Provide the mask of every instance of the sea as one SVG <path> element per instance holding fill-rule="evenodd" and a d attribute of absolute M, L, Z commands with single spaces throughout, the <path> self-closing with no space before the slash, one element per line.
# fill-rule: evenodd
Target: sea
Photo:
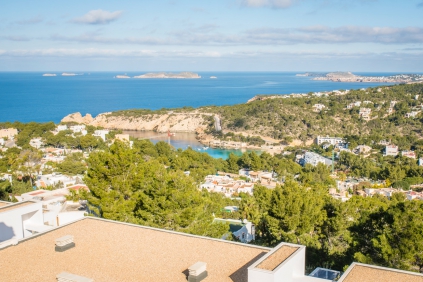
<path fill-rule="evenodd" d="M 221 106 L 244 103 L 256 95 L 261 94 L 280 94 L 303 93 L 347 89 L 357 89 L 389 84 L 383 83 L 345 83 L 326 81 L 316 81 L 304 76 L 296 76 L 297 72 L 198 72 L 201 79 L 116 79 L 116 75 L 126 75 L 131 77 L 146 73 L 146 71 L 124 73 L 120 72 L 75 72 L 76 76 L 62 76 L 60 72 L 0 72 L 0 122 L 10 121 L 31 122 L 45 122 L 52 121 L 58 124 L 62 118 L 71 113 L 78 112 L 84 115 L 88 113 L 96 117 L 99 113 L 129 109 L 149 109 L 154 110 L 163 108 L 196 107 L 211 105 Z M 231 151 L 239 155 L 243 152 L 235 150 L 219 150 L 215 152 L 211 149 L 202 149 L 202 144 L 194 143 L 191 137 L 186 136 L 185 142 L 181 139 L 175 147 L 184 148 L 190 146 L 208 153 L 214 157 L 226 158 Z M 383 76 L 393 75 L 398 73 L 354 73 L 359 75 L 376 76 Z M 56 73 L 58 76 L 43 76 L 43 73 Z M 156 142 L 161 140 L 151 137 L 152 142 Z"/>

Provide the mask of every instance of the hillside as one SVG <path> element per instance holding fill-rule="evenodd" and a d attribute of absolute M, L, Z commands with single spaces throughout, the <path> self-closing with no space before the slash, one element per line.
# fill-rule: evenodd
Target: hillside
<path fill-rule="evenodd" d="M 259 136 L 263 139 L 267 138 L 288 143 L 297 138 L 304 142 L 321 135 L 349 136 L 353 135 L 368 136 L 376 136 L 380 139 L 390 138 L 394 135 L 399 136 L 411 136 L 418 139 L 422 137 L 423 84 L 407 84 L 346 91 L 286 95 L 256 96 L 247 103 L 229 106 L 213 106 L 197 108 L 163 109 L 158 111 L 142 110 L 126 110 L 101 114 L 94 118 L 90 116 L 83 117 L 79 114 L 72 114 L 63 119 L 62 122 L 75 122 L 108 128 L 132 130 L 178 131 L 193 132 L 203 131 L 216 138 L 225 139 L 225 134 L 249 136 Z M 216 131 L 215 117 L 220 118 L 221 132 Z"/>
<path fill-rule="evenodd" d="M 276 139 L 293 138 L 298 138 L 304 141 L 319 135 L 335 135 L 339 136 L 352 135 L 359 135 L 363 136 L 374 135 L 385 137 L 392 135 L 405 135 L 414 134 L 418 137 L 422 137 L 422 118 L 421 114 L 423 98 L 423 84 L 409 84 L 359 90 L 353 90 L 346 93 L 344 91 L 328 93 L 310 93 L 306 95 L 285 95 L 261 96 L 246 104 L 213 108 L 213 111 L 221 116 L 223 131 L 243 132 L 247 134 L 268 136 Z M 363 107 L 370 110 L 369 116 L 360 116 L 360 111 Z M 413 113 L 414 117 L 406 118 L 406 113 Z"/>

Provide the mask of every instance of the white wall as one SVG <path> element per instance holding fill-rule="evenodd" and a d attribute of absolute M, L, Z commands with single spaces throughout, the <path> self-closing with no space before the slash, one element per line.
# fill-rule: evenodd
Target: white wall
<path fill-rule="evenodd" d="M 42 203 L 34 203 L 30 202 L 33 204 L 28 205 L 24 205 L 20 208 L 20 203 L 16 204 L 16 208 L 1 212 L 0 208 L 0 242 L 12 239 L 20 239 L 33 235 L 29 232 L 24 230 L 23 226 L 24 222 L 31 222 L 31 223 L 43 225 Z M 10 205 L 9 208 L 14 205 Z"/>
<path fill-rule="evenodd" d="M 305 276 L 305 252 L 306 248 L 304 246 L 285 243 L 282 243 L 277 246 L 270 252 L 263 257 L 248 268 L 248 281 L 251 282 L 311 282 L 320 282 L 329 281 L 329 280 Z M 272 271 L 265 270 L 255 267 L 259 264 L 269 256 L 283 245 L 286 245 L 295 247 L 299 247 L 299 249 L 282 263 L 278 267 Z"/>

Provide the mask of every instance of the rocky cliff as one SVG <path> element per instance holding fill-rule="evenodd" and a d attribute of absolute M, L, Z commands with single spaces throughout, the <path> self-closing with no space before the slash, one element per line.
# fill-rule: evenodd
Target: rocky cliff
<path fill-rule="evenodd" d="M 87 125 L 98 126 L 109 129 L 113 129 L 132 130 L 166 132 L 169 130 L 172 132 L 194 132 L 206 128 L 207 124 L 206 117 L 210 114 L 198 113 L 174 113 L 170 112 L 166 114 L 148 114 L 136 117 L 132 116 L 121 116 L 113 115 L 110 113 L 104 113 L 100 114 L 94 118 L 89 114 L 83 116 L 78 112 L 69 115 L 63 118 L 60 122 L 74 122 Z"/>

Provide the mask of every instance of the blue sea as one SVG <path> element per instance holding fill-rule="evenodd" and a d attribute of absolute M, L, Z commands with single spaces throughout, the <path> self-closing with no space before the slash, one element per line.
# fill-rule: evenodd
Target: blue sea
<path fill-rule="evenodd" d="M 43 122 L 52 121 L 58 124 L 64 116 L 74 112 L 89 113 L 94 116 L 103 112 L 137 108 L 156 109 L 189 106 L 196 107 L 208 105 L 230 105 L 243 103 L 258 94 L 279 94 L 302 93 L 340 89 L 356 89 L 381 85 L 376 83 L 341 83 L 326 81 L 315 81 L 308 77 L 299 77 L 293 72 L 199 72 L 201 79 L 116 79 L 114 76 L 124 74 L 117 72 L 104 72 L 86 73 L 76 76 L 61 76 L 58 71 L 56 77 L 43 77 L 41 72 L 0 72 L 0 121 Z M 126 73 L 130 76 L 140 75 L 146 72 Z M 380 73 L 375 73 L 370 75 L 383 75 Z M 217 79 L 209 78 L 216 75 Z"/>
<path fill-rule="evenodd" d="M 117 72 L 104 72 L 80 73 L 76 76 L 61 76 L 61 72 L 55 72 L 57 77 L 42 77 L 43 72 L 0 72 L 0 121 L 43 122 L 53 121 L 58 124 L 64 116 L 74 112 L 89 113 L 95 116 L 100 113 L 119 110 L 139 108 L 149 109 L 174 108 L 186 106 L 197 107 L 209 105 L 232 105 L 242 103 L 259 94 L 280 94 L 303 93 L 344 89 L 357 89 L 382 85 L 381 83 L 343 83 L 327 81 L 315 81 L 308 77 L 296 76 L 297 72 L 198 72 L 202 79 L 116 79 L 114 76 L 126 74 Z M 213 156 L 226 158 L 230 151 L 209 149 L 205 151 Z M 189 146 L 193 146 L 201 151 L 201 145 L 192 140 L 178 143 L 177 147 L 183 148 Z M 377 76 L 382 75 L 391 75 L 395 73 L 356 73 L 356 74 Z M 125 73 L 130 77 L 147 72 Z M 209 79 L 215 75 L 218 79 Z"/>

